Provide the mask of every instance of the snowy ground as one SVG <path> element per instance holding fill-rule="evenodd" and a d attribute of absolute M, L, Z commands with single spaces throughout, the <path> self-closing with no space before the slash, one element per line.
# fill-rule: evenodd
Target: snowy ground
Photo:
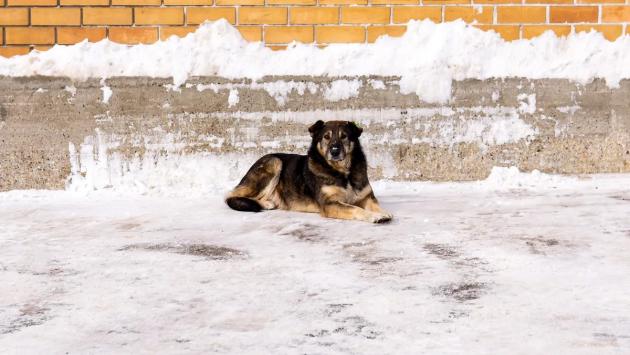
<path fill-rule="evenodd" d="M 374 187 L 384 206 L 397 217 L 392 224 L 380 225 L 324 219 L 316 215 L 276 211 L 254 214 L 231 212 L 218 196 L 126 196 L 119 193 L 23 192 L 0 193 L 0 354 L 170 353 L 299 354 L 348 353 L 375 354 L 441 353 L 552 354 L 629 354 L 630 343 L 630 175 L 561 178 L 535 174 L 507 176 L 503 174 L 478 184 L 378 183 Z"/>

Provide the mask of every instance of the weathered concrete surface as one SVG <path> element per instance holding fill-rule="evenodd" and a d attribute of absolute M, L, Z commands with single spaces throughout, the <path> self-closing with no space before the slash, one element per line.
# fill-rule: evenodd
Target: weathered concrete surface
<path fill-rule="evenodd" d="M 564 80 L 529 80 L 525 79 L 469 80 L 453 83 L 452 98 L 448 104 L 430 104 L 420 101 L 415 94 L 400 94 L 397 78 L 367 77 L 351 78 L 297 77 L 270 77 L 254 83 L 250 80 L 230 80 L 214 77 L 194 78 L 177 91 L 170 89 L 171 79 L 120 78 L 74 82 L 69 79 L 42 77 L 14 78 L 2 77 L 0 81 L 0 190 L 35 188 L 60 189 L 70 173 L 69 142 L 78 148 L 86 137 L 98 134 L 111 142 L 106 151 L 130 157 L 152 154 L 185 154 L 212 153 L 218 156 L 233 153 L 251 156 L 273 151 L 304 152 L 309 139 L 306 128 L 317 119 L 348 119 L 362 122 L 366 133 L 362 138 L 369 154 L 372 176 L 396 179 L 468 180 L 485 178 L 493 166 L 515 165 L 524 170 L 536 169 L 552 173 L 630 172 L 630 81 L 623 81 L 619 88 L 610 89 L 600 79 L 584 86 Z M 360 87 L 356 95 L 336 101 L 327 100 L 325 93 L 335 80 L 358 81 Z M 290 80 L 297 89 L 283 96 L 277 87 Z M 103 85 L 110 87 L 112 94 L 108 102 L 103 102 Z M 228 99 L 237 93 L 238 101 Z"/>

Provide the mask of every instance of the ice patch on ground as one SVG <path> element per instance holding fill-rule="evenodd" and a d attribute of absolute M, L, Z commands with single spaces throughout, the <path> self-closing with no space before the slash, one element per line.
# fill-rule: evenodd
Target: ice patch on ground
<path fill-rule="evenodd" d="M 66 76 L 74 79 L 103 78 L 124 76 L 172 77 L 175 87 L 180 86 L 191 76 L 216 75 L 228 78 L 244 78 L 259 79 L 271 75 L 309 75 L 342 76 L 370 75 L 401 76 L 400 84 L 402 93 L 415 93 L 426 102 L 447 102 L 450 98 L 452 80 L 524 77 L 533 79 L 560 78 L 586 83 L 595 78 L 603 78 L 610 87 L 617 87 L 621 79 L 630 78 L 630 36 L 622 36 L 613 42 L 608 41 L 598 32 L 581 32 L 558 38 L 551 31 L 531 40 L 504 41 L 497 33 L 482 31 L 461 21 L 436 24 L 428 20 L 409 22 L 407 31 L 401 38 L 383 37 L 371 44 L 332 44 L 320 49 L 316 44 L 296 44 L 283 51 L 273 51 L 260 43 L 250 43 L 244 40 L 238 31 L 224 19 L 202 25 L 197 31 L 182 38 L 174 37 L 149 45 L 126 46 L 105 40 L 95 43 L 84 42 L 71 46 L 56 46 L 45 52 L 33 51 L 27 55 L 0 59 L 0 75 L 13 76 L 45 75 L 52 76 Z"/>

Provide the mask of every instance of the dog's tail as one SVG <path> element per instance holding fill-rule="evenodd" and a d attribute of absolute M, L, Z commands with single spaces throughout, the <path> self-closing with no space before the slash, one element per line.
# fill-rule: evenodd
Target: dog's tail
<path fill-rule="evenodd" d="M 262 206 L 255 200 L 249 198 L 243 197 L 228 197 L 226 200 L 227 205 L 231 208 L 238 211 L 256 212 L 260 212 L 262 210 Z"/>

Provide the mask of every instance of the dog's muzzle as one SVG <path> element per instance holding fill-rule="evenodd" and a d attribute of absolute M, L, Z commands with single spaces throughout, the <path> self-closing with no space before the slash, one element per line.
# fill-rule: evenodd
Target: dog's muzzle
<path fill-rule="evenodd" d="M 337 146 L 333 146 L 330 149 L 331 160 L 336 161 L 343 160 L 344 156 L 343 155 L 343 150 L 341 147 Z"/>

